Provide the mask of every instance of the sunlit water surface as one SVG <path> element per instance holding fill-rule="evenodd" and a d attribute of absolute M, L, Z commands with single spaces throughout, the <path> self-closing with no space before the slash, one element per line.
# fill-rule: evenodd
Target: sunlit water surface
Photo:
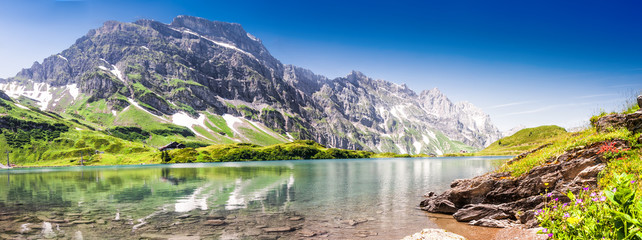
<path fill-rule="evenodd" d="M 436 225 L 417 206 L 427 191 L 441 192 L 447 189 L 454 179 L 476 176 L 493 170 L 506 157 L 458 157 L 454 158 L 428 158 L 284 161 L 164 165 L 17 169 L 0 171 L 0 228 L 1 238 L 13 238 L 130 239 L 134 238 L 223 239 L 297 239 L 303 237 L 339 239 L 396 239 Z"/>

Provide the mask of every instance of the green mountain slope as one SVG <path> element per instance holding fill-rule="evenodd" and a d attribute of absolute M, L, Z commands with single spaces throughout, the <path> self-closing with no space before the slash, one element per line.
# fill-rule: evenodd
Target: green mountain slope
<path fill-rule="evenodd" d="M 121 111 L 107 114 L 100 112 L 105 101 L 83 102 L 83 108 L 70 108 L 61 115 L 53 112 L 43 111 L 35 106 L 24 105 L 7 98 L 0 98 L 0 151 L 7 152 L 11 165 L 26 166 L 64 166 L 85 164 L 89 165 L 144 164 L 199 162 L 299 159 L 350 158 L 365 158 L 373 156 L 372 152 L 328 148 L 310 140 L 299 140 L 294 142 L 262 125 L 247 119 L 226 115 L 203 114 L 201 119 L 193 119 L 188 115 L 174 115 L 171 120 L 166 116 L 158 116 L 133 103 Z M 186 144 L 188 148 L 169 151 L 168 157 L 163 162 L 163 154 L 156 148 L 172 141 L 178 141 Z M 176 125 L 176 121 L 185 126 Z"/>
<path fill-rule="evenodd" d="M 566 135 L 567 131 L 561 127 L 553 125 L 546 126 L 543 126 L 523 129 L 510 136 L 502 138 L 494 142 L 486 148 L 476 153 L 476 155 L 516 155 L 536 148 L 559 137 Z"/>

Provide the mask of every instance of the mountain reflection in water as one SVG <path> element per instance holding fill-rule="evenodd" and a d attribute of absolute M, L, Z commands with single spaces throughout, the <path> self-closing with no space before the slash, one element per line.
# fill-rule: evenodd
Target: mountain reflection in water
<path fill-rule="evenodd" d="M 314 160 L 226 163 L 104 167 L 79 167 L 36 169 L 15 169 L 0 172 L 0 176 L 6 175 L 7 182 L 0 189 L 0 210 L 10 217 L 0 218 L 0 227 L 3 219 L 10 219 L 12 234 L 44 236 L 42 231 L 26 230 L 22 234 L 14 232 L 22 226 L 41 226 L 45 223 L 55 224 L 47 237 L 72 237 L 79 232 L 86 238 L 105 236 L 131 238 L 133 233 L 136 237 L 170 236 L 194 233 L 205 238 L 228 237 L 234 239 L 255 238 L 260 235 L 278 235 L 283 238 L 297 238 L 303 232 L 319 237 L 338 238 L 352 238 L 358 236 L 376 239 L 398 238 L 434 225 L 423 212 L 416 208 L 425 191 L 444 191 L 452 180 L 482 174 L 493 169 L 502 158 L 469 158 L 372 159 L 348 160 Z M 271 227 L 281 227 L 282 232 L 270 232 Z M 85 224 L 93 223 L 91 230 Z"/>

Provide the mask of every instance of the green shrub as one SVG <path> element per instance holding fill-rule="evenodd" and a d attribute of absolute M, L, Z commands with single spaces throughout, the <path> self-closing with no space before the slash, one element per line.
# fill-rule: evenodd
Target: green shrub
<path fill-rule="evenodd" d="M 110 153 L 117 153 L 121 151 L 122 147 L 123 147 L 121 143 L 117 142 L 109 145 L 105 150 L 105 152 Z"/>
<path fill-rule="evenodd" d="M 182 135 L 180 136 L 187 137 L 194 137 L 195 135 L 192 131 L 185 127 L 167 124 L 165 124 L 163 129 L 154 129 L 150 132 L 157 135 L 165 136 Z"/>
<path fill-rule="evenodd" d="M 99 149 L 105 146 L 107 146 L 111 143 L 107 140 L 102 138 L 98 138 L 93 140 L 94 148 Z"/>
<path fill-rule="evenodd" d="M 75 145 L 73 146 L 76 148 L 82 148 L 86 147 L 86 145 L 85 141 L 81 139 L 82 140 L 77 141 Z"/>
<path fill-rule="evenodd" d="M 199 153 L 193 148 L 186 148 L 182 149 L 179 149 L 171 151 L 169 155 L 170 155 L 171 159 L 170 163 L 190 163 L 196 161 L 197 158 Z"/>
<path fill-rule="evenodd" d="M 106 130 L 106 133 L 110 134 L 115 137 L 130 141 L 141 141 L 146 139 L 150 137 L 151 135 L 149 132 L 142 129 L 138 127 L 128 126 L 116 126 L 118 127 L 111 128 Z"/>

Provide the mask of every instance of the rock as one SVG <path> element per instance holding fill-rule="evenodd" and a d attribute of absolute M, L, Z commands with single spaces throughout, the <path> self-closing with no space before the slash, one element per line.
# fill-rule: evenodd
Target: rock
<path fill-rule="evenodd" d="M 75 224 L 88 224 L 95 223 L 95 221 L 93 220 L 77 220 L 70 223 Z"/>
<path fill-rule="evenodd" d="M 640 95 L 637 97 L 637 101 L 639 108 L 640 106 L 640 110 L 637 111 L 642 111 L 642 95 Z"/>
<path fill-rule="evenodd" d="M 220 226 L 226 224 L 226 222 L 222 220 L 218 219 L 214 219 L 216 220 L 207 220 L 204 224 L 204 225 L 209 226 Z"/>
<path fill-rule="evenodd" d="M 49 222 L 54 223 L 64 223 L 68 222 L 67 220 L 57 219 L 49 219 Z"/>
<path fill-rule="evenodd" d="M 275 240 L 279 238 L 279 236 L 267 235 L 261 235 L 256 238 L 259 240 Z"/>
<path fill-rule="evenodd" d="M 97 222 L 95 223 L 100 224 L 104 224 L 107 222 L 105 220 L 101 219 L 95 221 Z"/>
<path fill-rule="evenodd" d="M 5 233 L 1 233 L 0 236 L 1 239 L 14 239 L 14 237 L 10 235 Z"/>
<path fill-rule="evenodd" d="M 466 240 L 464 237 L 453 233 L 447 232 L 445 230 L 441 229 L 424 229 L 420 232 L 409 236 L 404 237 L 402 240 Z"/>
<path fill-rule="evenodd" d="M 303 237 L 312 237 L 316 235 L 317 234 L 313 231 L 308 229 L 303 229 L 301 230 L 300 230 L 297 234 Z"/>
<path fill-rule="evenodd" d="M 442 199 L 439 198 L 435 199 L 429 199 L 425 200 L 420 203 L 420 208 L 427 211 L 431 212 L 440 213 L 451 214 L 456 213 L 457 209 L 453 203 L 446 199 L 440 198 Z"/>
<path fill-rule="evenodd" d="M 536 219 L 534 214 L 535 210 L 529 210 L 520 215 L 519 218 L 519 222 L 529 228 L 537 227 L 539 225 L 537 219 Z"/>
<path fill-rule="evenodd" d="M 264 231 L 267 233 L 271 233 L 286 232 L 290 232 L 295 230 L 295 228 L 285 226 L 287 227 L 279 227 L 267 228 L 263 228 L 263 232 Z"/>
<path fill-rule="evenodd" d="M 518 225 L 513 222 L 509 220 L 505 219 L 500 220 L 483 218 L 478 220 L 473 220 L 469 222 L 470 225 L 486 227 L 501 228 L 505 228 L 514 226 Z"/>
<path fill-rule="evenodd" d="M 294 221 L 299 221 L 303 219 L 303 217 L 297 216 L 293 216 L 295 217 L 291 217 L 287 220 Z"/>
<path fill-rule="evenodd" d="M 188 214 L 184 214 L 176 217 L 178 219 L 183 219 L 188 218 L 192 215 Z"/>
<path fill-rule="evenodd" d="M 206 219 L 209 220 L 221 220 L 225 219 L 225 216 L 223 215 L 210 215 L 206 216 Z"/>
<path fill-rule="evenodd" d="M 23 217 L 19 219 L 17 219 L 13 221 L 14 223 L 21 222 L 26 222 L 30 220 L 32 218 L 28 216 L 24 216 L 26 217 Z"/>
<path fill-rule="evenodd" d="M 548 146 L 552 145 L 552 143 L 546 143 L 548 144 L 544 144 L 532 150 L 522 153 L 506 162 L 508 163 L 506 164 L 511 164 L 527 156 L 544 148 Z"/>
<path fill-rule="evenodd" d="M 510 209 L 503 208 L 499 205 L 485 204 L 470 204 L 472 205 L 467 205 L 463 208 L 458 210 L 453 216 L 457 221 L 465 221 L 465 222 L 487 218 L 497 220 L 510 218 L 511 216 L 509 213 Z"/>
<path fill-rule="evenodd" d="M 598 119 L 595 123 L 596 129 L 600 132 L 604 132 L 611 128 L 626 128 L 633 133 L 637 133 L 642 131 L 642 111 L 638 111 L 630 114 L 612 114 L 604 116 Z"/>
<path fill-rule="evenodd" d="M 366 219 L 354 219 L 350 220 L 342 221 L 342 223 L 352 226 L 359 225 L 357 224 L 363 223 L 369 221 Z"/>

